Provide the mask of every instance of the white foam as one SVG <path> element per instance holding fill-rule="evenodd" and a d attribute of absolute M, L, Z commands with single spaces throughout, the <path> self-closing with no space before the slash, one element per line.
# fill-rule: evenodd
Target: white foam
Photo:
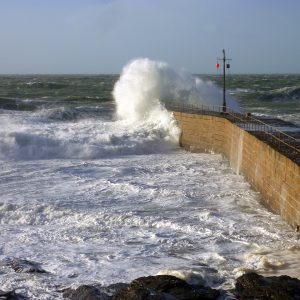
<path fill-rule="evenodd" d="M 105 284 L 116 282 L 127 282 L 139 276 L 152 275 L 163 271 L 194 282 L 203 280 L 207 283 L 216 286 L 231 286 L 233 279 L 232 271 L 240 266 L 246 265 L 247 259 L 244 254 L 252 251 L 261 245 L 267 244 L 280 250 L 282 240 L 286 244 L 294 244 L 291 238 L 294 233 L 278 218 L 257 205 L 258 196 L 249 187 L 240 176 L 234 174 L 220 155 L 186 153 L 179 150 L 174 153 L 124 156 L 93 160 L 71 159 L 59 159 L 3 161 L 0 173 L 1 202 L 0 207 L 1 224 L 0 249 L 0 259 L 19 257 L 41 263 L 43 268 L 49 271 L 52 275 L 42 277 L 38 276 L 23 279 L 22 287 L 25 295 L 31 294 L 33 299 L 48 299 L 55 294 L 56 286 L 75 285 L 97 282 Z M 5 267 L 1 282 L 3 290 L 18 286 L 23 275 L 11 272 Z"/>
<path fill-rule="evenodd" d="M 274 275 L 278 276 L 283 275 L 287 275 L 296 278 L 300 279 L 299 268 L 300 270 L 300 250 L 299 246 L 295 246 L 287 245 L 288 246 L 277 248 L 265 247 L 261 247 L 252 252 L 245 254 L 246 263 L 244 267 L 238 268 L 234 270 L 234 271 L 238 277 L 242 273 L 254 271 L 267 276 Z"/>
<path fill-rule="evenodd" d="M 114 122 L 103 122 L 98 119 L 88 119 L 75 122 L 47 122 L 39 116 L 35 117 L 23 116 L 22 120 L 2 117 L 0 120 L 0 136 L 1 140 L 0 149 L 0 159 L 34 159 L 67 158 L 104 158 L 122 155 L 168 152 L 178 147 L 179 130 L 176 126 L 175 122 L 169 114 L 165 112 L 166 117 L 159 120 L 148 119 L 147 121 L 141 121 L 134 124 L 126 120 L 122 120 Z"/>
<path fill-rule="evenodd" d="M 204 278 L 205 277 L 206 277 L 203 273 L 199 272 L 197 272 L 194 270 L 162 270 L 158 272 L 157 275 L 170 275 L 184 280 L 190 284 L 195 285 L 203 285 L 207 284 L 207 283 Z"/>

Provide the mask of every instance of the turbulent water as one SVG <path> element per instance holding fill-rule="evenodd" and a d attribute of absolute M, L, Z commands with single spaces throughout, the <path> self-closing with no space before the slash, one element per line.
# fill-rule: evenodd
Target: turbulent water
<path fill-rule="evenodd" d="M 284 75 L 230 75 L 227 81 L 227 85 L 230 95 L 236 99 L 245 110 L 260 116 L 267 116 L 276 117 L 295 124 L 300 125 L 300 75 L 290 74 Z M 202 76 L 203 78 L 211 80 L 220 85 L 222 84 L 222 80 L 220 76 Z"/>
<path fill-rule="evenodd" d="M 207 79 L 218 83 L 220 79 L 214 76 L 193 76 L 176 72 L 163 63 L 141 60 L 127 66 L 121 75 L 75 76 L 0 76 L 0 83 L 0 230 L 0 286 L 2 290 L 14 289 L 31 299 L 58 299 L 62 297 L 59 291 L 65 287 L 98 282 L 105 284 L 130 281 L 137 276 L 168 273 L 192 280 L 203 280 L 216 287 L 230 288 L 235 277 L 248 268 L 264 274 L 287 274 L 300 278 L 300 247 L 299 236 L 277 216 L 267 211 L 260 203 L 260 195 L 252 190 L 244 178 L 233 171 L 226 160 L 216 154 L 189 154 L 178 147 L 179 131 L 171 114 L 164 109 L 162 98 L 175 99 L 186 96 L 186 101 L 204 103 L 219 103 L 220 90 Z M 255 113 L 276 116 L 300 124 L 300 76 L 292 75 L 232 75 L 229 80 L 230 93 L 242 107 Z M 38 262 L 49 273 L 43 274 L 17 273 L 7 263 L 14 258 Z"/>

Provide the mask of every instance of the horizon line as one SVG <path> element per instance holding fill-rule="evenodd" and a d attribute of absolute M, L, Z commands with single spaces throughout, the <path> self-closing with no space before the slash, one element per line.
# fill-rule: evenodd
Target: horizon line
<path fill-rule="evenodd" d="M 0 76 L 98 76 L 105 75 L 116 76 L 121 75 L 121 73 L 0 73 Z M 227 76 L 236 75 L 300 75 L 300 71 L 299 73 L 295 72 L 288 73 L 284 72 L 285 73 L 275 72 L 268 73 L 264 72 L 260 73 L 261 72 L 255 73 L 250 73 L 244 72 L 246 73 L 232 73 L 226 74 Z M 208 76 L 206 75 L 213 76 L 223 76 L 223 74 L 211 73 L 190 73 L 195 76 L 201 75 L 199 76 Z"/>

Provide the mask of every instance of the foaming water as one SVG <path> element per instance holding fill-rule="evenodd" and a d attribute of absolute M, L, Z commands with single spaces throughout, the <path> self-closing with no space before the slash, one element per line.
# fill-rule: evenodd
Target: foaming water
<path fill-rule="evenodd" d="M 70 286 L 77 286 L 81 284 L 127 282 L 139 276 L 158 274 L 172 274 L 193 283 L 204 283 L 217 287 L 231 288 L 236 275 L 249 269 L 270 274 L 297 274 L 300 258 L 298 235 L 292 231 L 279 217 L 272 214 L 259 204 L 260 196 L 252 190 L 242 177 L 235 173 L 220 155 L 187 153 L 178 147 L 179 131 L 172 116 L 164 107 L 163 102 L 167 97 L 176 102 L 183 96 L 184 101 L 209 101 L 204 103 L 215 103 L 213 90 L 217 89 L 209 83 L 199 82 L 189 75 L 176 72 L 164 63 L 141 59 L 134 61 L 125 68 L 114 89 L 117 112 L 115 117 L 113 105 L 105 107 L 96 96 L 88 106 L 89 95 L 84 96 L 84 100 L 72 99 L 72 104 L 66 104 L 65 99 L 53 104 L 46 94 L 45 102 L 37 99 L 34 111 L 0 109 L 0 227 L 0 277 L 1 289 L 8 290 L 14 289 L 31 299 L 62 299 L 61 289 Z M 14 272 L 6 262 L 15 258 L 25 259 L 39 263 L 49 273 L 36 275 Z M 41 88 L 50 86 L 63 94 L 72 87 L 67 78 L 62 79 L 67 83 L 58 85 L 32 84 L 23 85 L 32 93 L 38 88 L 38 98 L 44 99 Z M 112 82 L 103 76 L 104 85 Z M 80 90 L 80 97 L 86 94 Z"/>
<path fill-rule="evenodd" d="M 55 289 L 71 285 L 98 282 L 105 284 L 123 281 L 127 282 L 139 276 L 161 273 L 172 274 L 193 282 L 201 281 L 214 286 L 231 287 L 237 269 L 242 267 L 260 271 L 261 265 L 250 263 L 251 259 L 246 255 L 269 246 L 270 255 L 277 254 L 279 260 L 285 259 L 284 247 L 296 246 L 295 235 L 285 223 L 258 204 L 259 195 L 252 191 L 242 177 L 233 173 L 228 164 L 220 155 L 202 154 L 192 154 L 179 150 L 175 153 L 134 155 L 93 160 L 50 159 L 12 162 L 2 162 L 0 213 L 1 217 L 0 260 L 17 257 L 39 262 L 50 275 L 23 278 L 22 291 L 36 299 L 44 299 L 62 297 Z M 20 288 L 19 281 L 23 275 L 11 271 L 3 264 L 1 284 L 3 289 Z M 280 270 L 284 273 L 288 265 L 282 265 Z M 299 251 L 295 250 L 294 255 L 299 258 Z"/>
<path fill-rule="evenodd" d="M 2 141 L 0 145 L 0 159 L 59 159 L 75 158 L 82 159 L 93 159 L 124 155 L 131 155 L 153 153 L 163 153 L 167 151 L 171 151 L 178 148 L 178 141 L 179 131 L 170 115 L 165 113 L 167 118 L 159 120 L 156 122 L 142 121 L 134 124 L 125 120 L 103 122 L 98 119 L 93 119 L 81 120 L 77 122 L 46 122 L 43 118 L 23 114 L 18 117 L 11 118 L 10 115 L 0 114 L 0 126 L 6 130 L 0 130 L 0 137 Z"/>
<path fill-rule="evenodd" d="M 300 278 L 299 272 L 300 268 L 300 252 L 299 246 L 292 245 L 286 245 L 275 250 L 269 247 L 261 247 L 252 252 L 246 254 L 245 257 L 246 263 L 244 267 L 240 267 L 234 270 L 237 276 L 247 272 L 255 270 L 261 274 L 267 276 L 274 275 L 278 276 L 283 275 L 287 275 L 296 278 Z"/>

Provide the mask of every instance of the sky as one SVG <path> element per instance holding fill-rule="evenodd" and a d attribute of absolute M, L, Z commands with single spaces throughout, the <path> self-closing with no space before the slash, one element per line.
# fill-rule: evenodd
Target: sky
<path fill-rule="evenodd" d="M 300 0 L 0 0 L 0 74 L 97 74 L 120 73 L 124 65 L 133 59 L 144 57 L 167 62 L 174 69 L 183 69 L 198 74 L 213 74 L 218 72 L 215 67 L 217 57 L 222 57 L 222 49 L 226 50 L 227 57 L 232 59 L 230 73 L 300 73 L 300 16 Z"/>

